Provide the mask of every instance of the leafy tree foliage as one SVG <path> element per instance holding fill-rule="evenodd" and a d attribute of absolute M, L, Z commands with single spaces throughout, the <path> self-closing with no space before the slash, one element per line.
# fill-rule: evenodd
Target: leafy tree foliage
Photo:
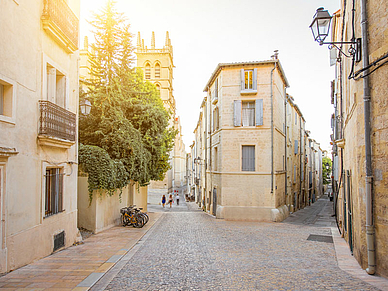
<path fill-rule="evenodd" d="M 331 183 L 332 167 L 332 162 L 330 158 L 324 157 L 322 160 L 322 168 L 323 184 L 329 184 Z M 328 170 L 326 167 L 328 163 L 329 167 Z"/>
<path fill-rule="evenodd" d="M 162 180 L 169 167 L 169 152 L 171 151 L 176 131 L 168 127 L 169 113 L 165 110 L 156 87 L 152 83 L 143 81 L 143 72 L 133 67 L 133 48 L 131 40 L 132 36 L 129 30 L 129 25 L 123 15 L 117 12 L 112 1 L 108 1 L 105 7 L 100 13 L 96 13 L 91 23 L 94 28 L 95 41 L 92 46 L 92 59 L 91 78 L 88 82 L 88 92 L 80 92 L 80 100 L 86 98 L 93 104 L 90 114 L 80 119 L 79 130 L 79 140 L 82 145 L 79 152 L 81 169 L 89 173 L 89 190 L 121 188 L 128 184 L 130 180 L 137 182 L 142 186 L 148 184 L 150 180 Z M 102 172 L 91 178 L 91 170 L 99 161 L 119 167 L 120 177 L 101 182 L 104 176 L 109 175 L 108 171 Z M 121 172 L 121 165 L 125 168 L 126 175 Z M 93 167 L 89 164 L 92 160 L 96 163 Z M 112 176 L 119 171 L 112 170 Z M 99 155 L 100 159 L 95 159 L 94 155 Z"/>

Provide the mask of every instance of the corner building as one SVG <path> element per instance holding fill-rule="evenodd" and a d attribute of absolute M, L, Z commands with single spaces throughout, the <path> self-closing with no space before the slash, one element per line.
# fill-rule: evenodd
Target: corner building
<path fill-rule="evenodd" d="M 286 155 L 285 108 L 286 89 L 289 85 L 276 53 L 272 60 L 265 61 L 219 64 L 211 76 L 204 90 L 207 94 L 205 101 L 207 105 L 203 108 L 206 119 L 206 127 L 210 132 L 205 141 L 205 163 L 206 175 L 204 183 L 206 190 L 201 194 L 203 203 L 202 207 L 218 218 L 224 218 L 230 220 L 265 221 L 283 221 L 289 214 L 285 193 L 286 181 L 285 159 Z"/>
<path fill-rule="evenodd" d="M 77 240 L 77 131 L 78 109 L 78 76 L 79 0 L 65 1 L 39 0 L 41 1 L 0 1 L 0 36 L 0 118 L 0 273 L 5 273 L 37 260 L 65 247 L 71 246 Z"/>

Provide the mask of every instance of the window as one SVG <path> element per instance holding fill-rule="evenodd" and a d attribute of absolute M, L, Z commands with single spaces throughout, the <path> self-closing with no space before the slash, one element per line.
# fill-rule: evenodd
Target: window
<path fill-rule="evenodd" d="M 294 140 L 294 154 L 297 154 L 298 152 L 298 140 Z"/>
<path fill-rule="evenodd" d="M 256 69 L 251 69 L 247 70 L 241 69 L 241 93 L 257 93 L 257 69 L 255 68 Z"/>
<path fill-rule="evenodd" d="M 47 64 L 47 100 L 51 102 L 64 108 L 66 108 L 67 104 L 66 80 L 66 76 L 54 67 L 49 64 Z"/>
<path fill-rule="evenodd" d="M 255 146 L 242 146 L 242 171 L 255 171 Z"/>
<path fill-rule="evenodd" d="M 255 124 L 255 102 L 242 102 L 242 126 L 254 126 Z"/>
<path fill-rule="evenodd" d="M 4 121 L 13 122 L 15 117 L 15 109 L 14 90 L 15 88 L 12 83 L 9 83 L 1 79 L 0 80 L 0 121 Z"/>
<path fill-rule="evenodd" d="M 145 79 L 151 79 L 151 68 L 149 64 L 146 64 L 145 69 Z"/>
<path fill-rule="evenodd" d="M 213 111 L 213 131 L 215 131 L 219 129 L 219 110 L 217 106 Z"/>
<path fill-rule="evenodd" d="M 45 215 L 46 217 L 63 211 L 63 175 L 60 168 L 47 168 L 45 176 Z"/>
<path fill-rule="evenodd" d="M 160 78 L 160 66 L 161 65 L 157 64 L 155 66 L 155 78 Z"/>
<path fill-rule="evenodd" d="M 256 99 L 256 100 L 248 101 L 234 100 L 234 126 L 258 126 L 263 125 L 263 99 Z"/>
<path fill-rule="evenodd" d="M 218 170 L 218 147 L 215 147 L 214 150 L 214 166 L 213 170 L 216 171 Z"/>
<path fill-rule="evenodd" d="M 156 88 L 159 93 L 159 97 L 160 96 L 161 90 L 161 88 L 159 84 L 156 84 Z"/>

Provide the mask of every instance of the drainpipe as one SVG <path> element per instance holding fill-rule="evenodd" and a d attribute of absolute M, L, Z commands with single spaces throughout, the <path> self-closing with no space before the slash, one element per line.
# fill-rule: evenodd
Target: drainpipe
<path fill-rule="evenodd" d="M 275 54 L 274 68 L 271 71 L 271 77 L 270 81 L 271 91 L 271 194 L 273 194 L 274 186 L 274 126 L 273 107 L 273 73 L 277 66 L 277 59 Z"/>
<path fill-rule="evenodd" d="M 375 270 L 376 264 L 375 259 L 375 235 L 373 221 L 372 194 L 372 185 L 373 179 L 372 172 L 371 149 L 371 140 L 370 103 L 371 97 L 369 83 L 369 76 L 367 76 L 368 70 L 363 72 L 364 102 L 364 115 L 365 137 L 366 172 L 366 233 L 368 256 L 368 267 L 365 271 L 371 275 L 375 274 Z M 361 0 L 361 18 L 362 40 L 362 55 L 363 67 L 366 68 L 369 66 L 369 57 L 367 32 L 367 15 L 366 0 Z"/>
<path fill-rule="evenodd" d="M 285 165 L 285 197 L 287 200 L 287 99 L 286 88 L 284 88 L 284 93 L 285 99 L 284 104 L 284 108 L 285 126 L 284 128 L 285 132 L 285 157 L 284 161 Z M 287 204 L 287 201 L 286 202 Z"/>

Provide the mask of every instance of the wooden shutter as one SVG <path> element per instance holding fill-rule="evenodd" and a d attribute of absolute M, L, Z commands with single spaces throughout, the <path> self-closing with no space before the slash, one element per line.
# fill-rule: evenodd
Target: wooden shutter
<path fill-rule="evenodd" d="M 244 90 L 245 90 L 245 74 L 244 69 L 242 69 L 240 70 L 241 86 L 241 91 Z"/>
<path fill-rule="evenodd" d="M 295 142 L 294 145 L 294 154 L 297 154 L 298 152 L 298 140 L 293 141 Z"/>
<path fill-rule="evenodd" d="M 256 117 L 256 126 L 264 125 L 263 124 L 263 99 L 256 99 L 255 105 Z"/>
<path fill-rule="evenodd" d="M 242 104 L 241 100 L 234 100 L 234 126 L 241 126 L 241 110 Z"/>
<path fill-rule="evenodd" d="M 217 98 L 218 96 L 218 79 L 216 79 L 215 82 L 215 88 L 214 97 Z"/>
<path fill-rule="evenodd" d="M 252 89 L 256 91 L 257 91 L 257 68 L 254 68 L 253 73 L 253 85 Z"/>

